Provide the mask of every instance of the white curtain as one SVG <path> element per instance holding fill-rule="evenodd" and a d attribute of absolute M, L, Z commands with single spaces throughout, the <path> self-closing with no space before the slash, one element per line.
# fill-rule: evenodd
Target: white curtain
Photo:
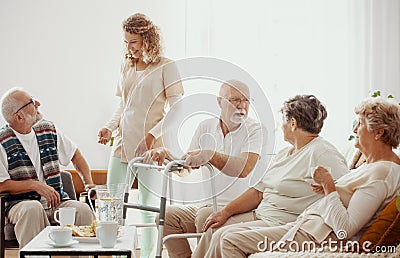
<path fill-rule="evenodd" d="M 259 82 L 264 92 L 268 97 L 274 110 L 278 110 L 286 99 L 296 94 L 313 93 L 326 104 L 328 111 L 328 118 L 321 134 L 342 149 L 347 147 L 352 123 L 355 117 L 353 110 L 355 105 L 362 99 L 369 96 L 373 91 L 380 90 L 383 95 L 391 94 L 400 99 L 400 0 L 357 0 L 353 1 L 341 0 L 334 1 L 326 0 L 288 0 L 278 1 L 274 0 L 234 1 L 223 0 L 217 1 L 208 0 L 200 2 L 186 0 L 185 33 L 185 56 L 202 55 L 218 57 L 234 63 L 244 68 Z M 277 149 L 283 146 L 279 127 L 276 131 Z M 280 119 L 277 115 L 276 119 L 279 125 Z"/>
<path fill-rule="evenodd" d="M 350 13 L 354 17 L 350 20 L 352 39 L 351 46 L 352 50 L 351 63 L 351 76 L 350 76 L 353 93 L 360 89 L 364 90 L 363 95 L 367 96 L 372 92 L 379 90 L 384 97 L 390 94 L 400 100 L 400 1 L 396 0 L 371 0 L 367 1 L 361 0 L 349 1 L 350 7 Z"/>
<path fill-rule="evenodd" d="M 238 65 L 250 73 L 261 84 L 264 94 L 268 97 L 276 116 L 277 126 L 276 134 L 277 150 L 287 143 L 283 142 L 279 126 L 281 118 L 278 112 L 285 100 L 297 94 L 315 94 L 327 107 L 329 115 L 321 135 L 334 143 L 340 148 L 347 144 L 347 140 L 353 119 L 354 95 L 349 95 L 350 81 L 350 43 L 349 24 L 352 17 L 349 13 L 349 5 L 347 0 L 330 1 L 310 0 L 256 0 L 247 2 L 222 0 L 218 1 L 209 0 L 200 2 L 192 1 L 187 1 L 185 22 L 186 26 L 186 41 L 185 56 L 203 55 L 221 58 Z M 193 90 L 188 85 L 187 92 Z M 359 95 L 361 90 L 355 90 Z"/>
<path fill-rule="evenodd" d="M 386 0 L 380 1 L 374 0 L 370 0 L 371 4 L 369 5 L 371 17 L 371 21 L 369 24 L 371 33 L 370 38 L 371 43 L 370 56 L 370 84 L 371 90 L 381 89 L 385 95 L 392 94 L 398 99 L 400 99 L 400 1 L 396 0 Z"/>

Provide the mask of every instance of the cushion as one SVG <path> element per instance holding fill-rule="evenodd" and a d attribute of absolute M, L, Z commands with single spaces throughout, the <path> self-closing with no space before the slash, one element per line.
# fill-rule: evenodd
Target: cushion
<path fill-rule="evenodd" d="M 377 246 L 396 246 L 400 241 L 400 213 L 396 206 L 396 199 L 400 199 L 399 195 L 397 198 L 393 199 L 383 210 L 361 237 L 359 241 L 361 246 L 365 241 L 369 241 L 373 244 L 368 247 L 374 252 Z"/>

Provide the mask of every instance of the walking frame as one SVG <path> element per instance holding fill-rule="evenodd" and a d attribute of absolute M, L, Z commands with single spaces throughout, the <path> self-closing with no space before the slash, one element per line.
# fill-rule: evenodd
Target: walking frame
<path fill-rule="evenodd" d="M 132 208 L 147 211 L 159 213 L 158 232 L 157 243 L 156 258 L 162 258 L 162 248 L 165 241 L 174 238 L 201 238 L 202 233 L 173 234 L 163 237 L 167 196 L 167 190 L 169 184 L 169 198 L 170 204 L 173 204 L 173 200 L 172 177 L 171 172 L 178 171 L 183 169 L 183 160 L 177 160 L 171 161 L 164 166 L 162 166 L 151 164 L 142 164 L 143 159 L 142 157 L 138 157 L 131 160 L 128 164 L 126 179 L 127 186 L 124 197 L 123 220 L 124 226 L 126 222 L 126 213 L 128 208 Z M 137 169 L 139 167 L 162 170 L 164 175 L 162 185 L 162 189 L 159 207 L 128 203 L 129 192 L 132 178 L 137 176 Z M 208 163 L 204 165 L 209 170 L 211 181 L 211 190 L 213 206 L 213 211 L 217 212 L 217 206 L 214 181 L 213 182 L 214 174 L 214 167 Z M 147 223 L 143 224 L 134 224 L 138 227 L 153 227 L 157 225 L 154 223 Z"/>

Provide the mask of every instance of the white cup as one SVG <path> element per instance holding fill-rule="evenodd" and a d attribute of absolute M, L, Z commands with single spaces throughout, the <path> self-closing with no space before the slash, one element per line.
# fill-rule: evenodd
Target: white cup
<path fill-rule="evenodd" d="M 314 173 L 317 167 L 317 166 L 313 167 L 310 167 L 310 170 L 309 170 L 312 180 L 313 178 L 314 183 L 314 184 L 318 185 L 320 184 L 317 184 L 314 180 Z M 325 168 L 331 175 L 331 168 L 329 167 L 327 167 L 319 166 Z"/>
<path fill-rule="evenodd" d="M 76 209 L 73 207 L 62 207 L 54 212 L 54 220 L 59 223 L 61 227 L 63 227 L 68 224 L 70 224 L 74 225 L 75 221 L 75 215 Z M 57 214 L 59 214 L 59 219 L 57 218 Z"/>
<path fill-rule="evenodd" d="M 118 222 L 114 221 L 100 221 L 102 222 L 98 222 L 98 225 L 96 229 L 96 236 L 100 243 L 101 247 L 106 248 L 111 248 L 115 246 L 117 238 L 118 232 Z"/>
<path fill-rule="evenodd" d="M 53 228 L 49 233 L 49 238 L 56 244 L 66 244 L 72 241 L 72 230 L 69 228 Z"/>

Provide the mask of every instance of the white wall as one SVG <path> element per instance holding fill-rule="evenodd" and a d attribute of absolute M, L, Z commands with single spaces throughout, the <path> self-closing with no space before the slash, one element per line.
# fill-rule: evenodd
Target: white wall
<path fill-rule="evenodd" d="M 340 148 L 346 146 L 353 118 L 353 106 L 361 99 L 366 97 L 372 83 L 368 69 L 361 68 L 371 54 L 368 44 L 361 49 L 359 44 L 364 42 L 370 31 L 369 1 L 353 1 L 351 5 L 347 0 L 328 1 L 314 0 L 255 0 L 250 2 L 221 0 L 190 1 L 180 0 L 157 1 L 121 0 L 117 1 L 97 0 L 34 0 L 1 0 L 0 5 L 0 95 L 12 86 L 23 86 L 42 103 L 41 110 L 49 120 L 54 121 L 59 128 L 78 144 L 93 169 L 107 168 L 110 147 L 97 144 L 97 132 L 113 112 L 116 101 L 114 92 L 123 51 L 121 21 L 136 12 L 143 12 L 159 25 L 163 36 L 166 56 L 175 59 L 193 56 L 213 56 L 235 63 L 249 72 L 260 84 L 265 94 L 269 97 L 273 110 L 279 110 L 283 101 L 296 94 L 313 93 L 325 103 L 328 109 L 328 118 L 321 134 Z M 385 22 L 374 23 L 374 31 L 385 29 L 385 35 L 391 35 L 399 42 L 398 26 L 385 28 Z M 390 78 L 390 88 L 399 85 L 399 75 L 387 77 L 383 71 L 373 77 L 375 84 L 377 79 Z M 391 45 L 395 55 L 390 64 L 400 64 L 398 47 Z M 183 135 L 182 145 L 186 145 L 193 128 L 189 125 Z M 276 132 L 278 149 L 283 145 L 279 127 Z M 199 90 L 186 84 L 186 93 L 190 94 Z M 391 9 L 391 1 L 386 1 L 383 7 Z M 378 44 L 381 37 L 375 37 L 374 45 Z M 386 59 L 380 57 L 379 62 L 384 64 Z M 390 17 L 398 17 L 391 10 Z M 378 57 L 380 52 L 372 55 Z"/>
<path fill-rule="evenodd" d="M 158 24 L 169 24 L 163 27 L 163 33 L 168 36 L 164 42 L 172 56 L 178 56 L 184 44 L 183 35 L 183 23 L 179 15 L 169 17 L 162 14 L 171 12 L 184 13 L 180 10 L 185 6 L 183 1 L 133 1 L 123 0 L 119 1 L 91 0 L 86 1 L 74 0 L 51 1 L 47 0 L 22 0 L 10 1 L 0 1 L 0 72 L 0 95 L 13 86 L 22 86 L 42 103 L 40 109 L 47 119 L 54 121 L 57 127 L 78 144 L 93 169 L 102 169 L 107 167 L 110 147 L 97 144 L 97 133 L 113 112 L 116 101 L 114 94 L 123 52 L 123 36 L 121 26 L 122 21 L 135 12 L 142 12 L 148 15 Z"/>

